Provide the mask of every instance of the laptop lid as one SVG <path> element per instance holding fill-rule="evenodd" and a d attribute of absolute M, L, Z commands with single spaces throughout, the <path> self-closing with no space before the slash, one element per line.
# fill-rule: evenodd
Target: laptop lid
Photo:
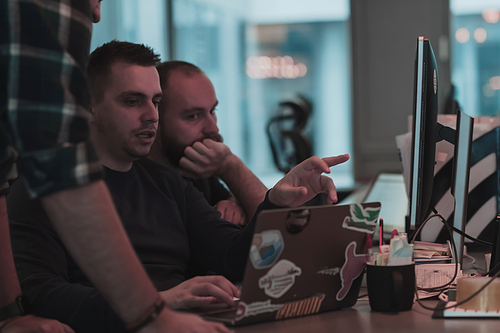
<path fill-rule="evenodd" d="M 353 306 L 356 302 L 366 261 L 366 234 L 374 234 L 381 203 L 364 203 L 362 204 L 316 206 L 262 211 L 257 219 L 241 290 L 240 300 L 234 313 L 203 316 L 210 320 L 220 320 L 232 325 L 237 325 L 290 318 Z"/>

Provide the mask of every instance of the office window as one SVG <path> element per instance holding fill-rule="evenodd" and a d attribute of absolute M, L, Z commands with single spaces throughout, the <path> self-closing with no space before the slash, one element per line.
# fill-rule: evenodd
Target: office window
<path fill-rule="evenodd" d="M 498 1 L 480 0 L 475 1 L 461 0 L 450 0 L 450 7 L 452 15 L 451 28 L 451 58 L 452 82 L 456 89 L 455 97 L 464 111 L 472 116 L 500 116 L 500 5 Z"/>
<path fill-rule="evenodd" d="M 101 20 L 98 24 L 93 24 L 93 32 L 91 46 L 91 52 L 97 47 L 114 39 L 136 43 L 144 44 L 154 48 L 155 52 L 159 53 L 162 59 L 167 59 L 168 53 L 167 12 L 166 5 L 166 1 L 162 0 L 107 0 L 101 2 Z"/>
<path fill-rule="evenodd" d="M 278 107 L 280 102 L 294 100 L 299 93 L 311 101 L 313 109 L 304 132 L 313 145 L 313 153 L 321 157 L 351 152 L 350 86 L 349 35 L 347 21 L 328 22 L 310 22 L 246 25 L 246 70 L 245 81 L 247 89 L 247 107 L 245 116 L 249 122 L 248 135 L 254 145 L 248 146 L 248 154 L 254 168 L 261 174 L 266 170 L 276 170 L 265 131 L 269 119 L 282 111 Z M 340 187 L 352 186 L 352 170 L 349 163 L 334 168 L 333 176 Z M 281 174 L 276 171 L 267 173 L 267 177 L 279 179 Z"/>
<path fill-rule="evenodd" d="M 283 175 L 274 165 L 265 129 L 268 120 L 278 112 L 278 104 L 301 93 L 312 101 L 313 111 L 305 131 L 313 143 L 313 153 L 321 157 L 351 152 L 351 101 L 349 21 L 349 0 L 128 0 L 107 0 L 102 2 L 102 21 L 95 25 L 91 49 L 113 39 L 147 44 L 161 54 L 162 60 L 168 60 L 170 53 L 174 59 L 192 62 L 205 71 L 214 84 L 219 102 L 217 110 L 219 128 L 225 142 L 269 188 Z M 263 78 L 252 77 L 247 70 L 249 61 L 260 57 L 282 59 L 284 74 L 287 68 L 291 75 Z M 332 175 L 340 188 L 353 187 L 352 162 L 333 169 Z M 168 7 L 172 10 L 171 16 L 172 22 L 168 22 Z"/>
<path fill-rule="evenodd" d="M 349 6 L 346 0 L 327 1 L 323 0 L 303 1 L 261 0 L 228 2 L 211 0 L 173 0 L 174 55 L 176 59 L 192 62 L 201 67 L 211 79 L 214 84 L 219 101 L 217 113 L 220 131 L 228 145 L 267 186 L 271 186 L 284 175 L 275 167 L 265 129 L 269 119 L 277 113 L 279 102 L 292 99 L 299 93 L 312 101 L 313 111 L 305 131 L 313 143 L 313 153 L 321 157 L 351 152 L 350 51 L 348 26 Z M 339 187 L 351 187 L 353 183 L 352 166 L 348 164 L 335 168 L 333 175 Z M 279 70 L 285 74 L 272 77 L 259 77 L 252 74 L 252 70 L 258 70 L 265 61 L 283 63 Z"/>

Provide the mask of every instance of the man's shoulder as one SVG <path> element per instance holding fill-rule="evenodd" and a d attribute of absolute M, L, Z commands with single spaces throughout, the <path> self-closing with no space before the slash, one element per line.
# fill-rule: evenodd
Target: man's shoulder
<path fill-rule="evenodd" d="M 147 158 L 143 158 L 134 162 L 134 166 L 136 169 L 143 170 L 149 174 L 152 178 L 157 179 L 176 181 L 185 181 L 178 174 L 174 168 L 167 166 L 162 165 L 155 162 Z"/>
<path fill-rule="evenodd" d="M 168 174 L 172 173 L 175 174 L 176 172 L 174 168 L 167 166 L 162 165 L 148 158 L 142 158 L 138 160 L 133 163 L 149 171 L 160 172 L 166 173 Z"/>

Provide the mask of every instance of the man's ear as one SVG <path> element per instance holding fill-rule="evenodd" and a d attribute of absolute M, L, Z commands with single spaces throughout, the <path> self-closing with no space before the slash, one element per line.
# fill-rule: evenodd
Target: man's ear
<path fill-rule="evenodd" d="M 96 111 L 93 107 L 92 103 L 89 109 L 90 113 L 90 116 L 88 118 L 89 124 L 91 124 L 95 121 L 96 115 Z"/>

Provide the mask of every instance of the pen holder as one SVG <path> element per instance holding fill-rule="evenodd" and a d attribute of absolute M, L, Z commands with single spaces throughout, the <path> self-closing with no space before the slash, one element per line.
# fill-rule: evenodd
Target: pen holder
<path fill-rule="evenodd" d="M 415 263 L 410 265 L 390 266 L 383 266 L 367 265 L 367 282 L 369 301 L 372 311 L 385 312 L 395 312 L 411 310 L 414 301 L 415 281 Z"/>

